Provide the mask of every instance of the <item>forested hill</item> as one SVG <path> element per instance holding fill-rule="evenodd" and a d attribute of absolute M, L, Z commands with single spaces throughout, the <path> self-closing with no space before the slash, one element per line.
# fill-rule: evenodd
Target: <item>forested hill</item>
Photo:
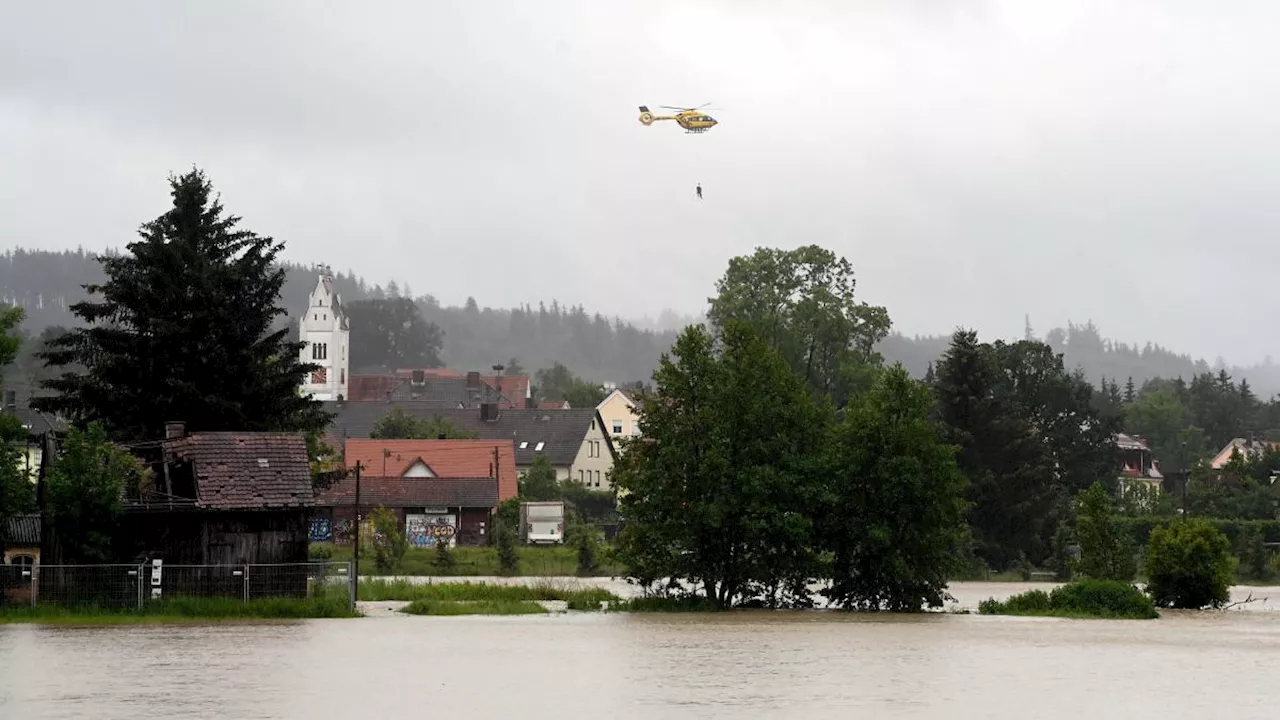
<path fill-rule="evenodd" d="M 516 358 L 528 372 L 560 362 L 582 377 L 603 381 L 625 382 L 648 379 L 660 356 L 673 343 L 676 329 L 656 331 L 638 328 L 634 323 L 588 313 L 583 307 L 564 307 L 555 302 L 512 309 L 486 309 L 470 298 L 464 306 L 442 306 L 421 287 L 370 284 L 351 273 L 339 273 L 335 279 L 345 301 L 392 296 L 415 297 L 424 318 L 444 331 L 442 359 L 447 366 L 463 369 L 481 369 Z M 85 296 L 80 286 L 104 279 L 93 253 L 16 250 L 0 255 L 0 303 L 22 305 L 28 314 L 23 329 L 34 337 L 46 326 L 78 324 L 67 307 Z M 1138 388 L 1146 379 L 1185 377 L 1221 368 L 1149 343 L 1142 347 L 1107 341 L 1092 323 L 1051 330 L 1039 336 L 1026 330 L 1064 354 L 1068 367 L 1080 367 L 1095 385 L 1104 377 L 1123 386 L 1131 376 Z M 889 362 L 900 361 L 918 378 L 946 348 L 948 336 L 911 337 L 894 334 L 881 343 L 880 350 Z M 294 312 L 305 305 L 317 275 L 313 268 L 289 264 L 282 305 Z M 1258 394 L 1265 397 L 1280 392 L 1280 367 L 1268 363 L 1249 367 L 1226 367 L 1235 379 L 1246 378 Z"/>

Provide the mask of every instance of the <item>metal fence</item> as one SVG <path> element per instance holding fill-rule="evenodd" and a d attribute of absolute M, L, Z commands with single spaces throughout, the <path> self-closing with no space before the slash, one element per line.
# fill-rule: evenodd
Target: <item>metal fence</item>
<path fill-rule="evenodd" d="M 100 565 L 0 565 L 0 605 L 34 605 L 90 606 L 103 608 L 142 609 L 149 602 L 179 598 L 230 598 L 246 602 L 271 598 L 343 598 L 354 606 L 354 580 L 349 562 L 312 562 L 291 564 L 204 565 L 124 564 Z"/>

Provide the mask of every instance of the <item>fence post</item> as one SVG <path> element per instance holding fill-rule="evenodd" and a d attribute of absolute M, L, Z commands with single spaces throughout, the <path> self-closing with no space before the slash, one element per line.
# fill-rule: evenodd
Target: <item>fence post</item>
<path fill-rule="evenodd" d="M 140 612 L 143 608 L 144 602 L 143 598 L 144 596 L 143 590 L 144 584 L 143 579 L 146 562 L 139 564 L 136 575 L 137 577 L 137 608 Z"/>
<path fill-rule="evenodd" d="M 33 608 L 37 605 L 38 585 L 39 571 L 40 567 L 38 562 L 32 565 L 30 587 L 30 603 Z"/>
<path fill-rule="evenodd" d="M 355 575 L 354 559 L 347 562 L 348 580 L 348 590 L 351 609 L 354 609 L 358 600 L 357 591 L 357 583 Z"/>
<path fill-rule="evenodd" d="M 249 570 L 250 566 L 247 562 L 244 566 L 244 573 L 243 588 L 244 602 L 247 604 L 250 598 L 249 581 Z"/>

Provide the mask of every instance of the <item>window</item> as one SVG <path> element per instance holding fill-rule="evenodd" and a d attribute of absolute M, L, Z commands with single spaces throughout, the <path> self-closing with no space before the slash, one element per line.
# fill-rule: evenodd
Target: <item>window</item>
<path fill-rule="evenodd" d="M 536 444 L 535 448 L 535 452 L 539 452 L 542 451 L 543 447 L 544 447 L 545 443 L 541 441 L 540 441 Z"/>
<path fill-rule="evenodd" d="M 528 441 L 522 441 L 519 446 L 519 449 L 523 450 L 528 448 Z"/>
<path fill-rule="evenodd" d="M 597 470 L 595 473 L 595 484 L 594 482 L 595 487 L 600 487 L 601 481 L 601 473 Z"/>
<path fill-rule="evenodd" d="M 345 369 L 340 369 L 340 384 L 344 384 L 346 383 L 345 374 Z"/>
<path fill-rule="evenodd" d="M 613 419 L 612 422 L 612 433 L 615 435 L 621 435 L 623 432 L 623 421 L 619 419 Z"/>
<path fill-rule="evenodd" d="M 584 481 L 584 471 L 582 470 L 578 470 L 578 481 L 581 485 Z"/>
<path fill-rule="evenodd" d="M 11 557 L 10 564 L 14 566 L 18 566 L 30 569 L 35 563 L 35 558 L 30 555 L 21 554 Z"/>
<path fill-rule="evenodd" d="M 312 360 L 323 360 L 327 359 L 327 343 L 312 343 Z"/>

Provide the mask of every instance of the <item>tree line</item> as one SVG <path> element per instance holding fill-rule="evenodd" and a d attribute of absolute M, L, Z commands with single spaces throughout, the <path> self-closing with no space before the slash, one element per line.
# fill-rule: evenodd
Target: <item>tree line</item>
<path fill-rule="evenodd" d="M 473 298 L 452 307 L 403 283 L 373 284 L 349 271 L 335 273 L 335 283 L 353 315 L 353 372 L 393 367 L 442 365 L 462 369 L 485 369 L 515 357 L 521 366 L 535 370 L 562 364 L 589 381 L 622 383 L 647 379 L 676 338 L 676 329 L 642 328 L 633 322 L 589 312 L 580 305 L 564 305 L 554 300 L 505 309 L 486 307 Z M 1263 398 L 1280 391 L 1280 367 L 1269 362 L 1245 367 L 1206 362 L 1150 343 L 1139 345 L 1107 340 L 1092 322 L 1035 333 L 1028 318 L 1023 339 L 1040 340 L 1062 355 L 1068 368 L 1079 368 L 1096 387 L 1105 378 L 1124 383 L 1131 377 L 1138 388 L 1154 378 L 1189 378 L 1222 370 L 1236 378 L 1246 378 Z M 17 248 L 0 254 L 0 303 L 25 309 L 24 330 L 32 340 L 50 326 L 72 326 L 82 322 L 69 307 L 84 298 L 82 286 L 101 282 L 104 276 L 95 254 L 82 250 L 54 252 Z M 949 336 L 906 336 L 890 328 L 873 348 L 889 362 L 901 362 L 914 377 L 923 377 L 930 363 L 936 363 L 951 342 Z M 318 266 L 278 261 L 285 274 L 280 303 L 287 313 L 274 321 L 282 324 L 301 312 L 316 281 Z M 413 332 L 392 338 L 388 330 L 396 320 L 410 323 Z M 26 365 L 10 373 L 10 383 L 26 387 Z"/>

